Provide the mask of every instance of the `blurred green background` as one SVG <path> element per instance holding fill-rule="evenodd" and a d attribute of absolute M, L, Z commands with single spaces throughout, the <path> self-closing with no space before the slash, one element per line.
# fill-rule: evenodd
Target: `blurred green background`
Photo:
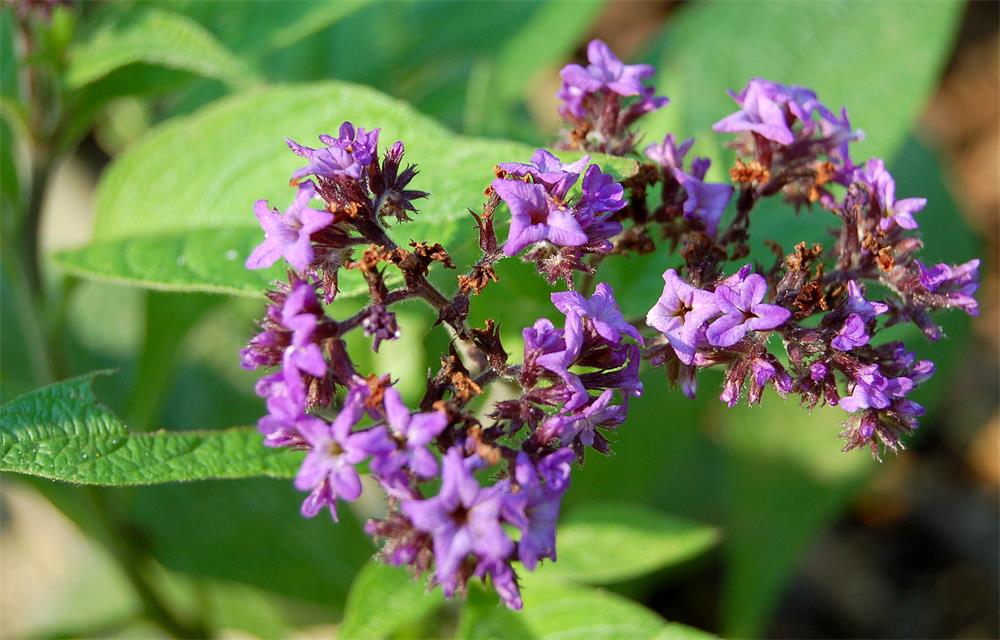
<path fill-rule="evenodd" d="M 725 92 L 756 75 L 813 86 L 830 107 L 845 105 L 868 137 L 854 156 L 885 155 L 903 197 L 922 195 L 931 201 L 921 220 L 928 261 L 985 258 L 981 317 L 943 316 L 948 338 L 936 345 L 902 332 L 921 356 L 936 360 L 939 373 L 920 391 L 930 411 L 907 451 L 878 465 L 863 452 L 840 453 L 838 411 L 807 412 L 770 394 L 761 407 L 728 410 L 716 399 L 719 376 L 704 374 L 698 400 L 688 401 L 655 370 L 644 375 L 646 390 L 615 439 L 614 457 L 587 460 L 566 497 L 565 512 L 608 501 L 643 505 L 719 526 L 722 544 L 692 561 L 608 586 L 672 620 L 731 637 L 995 637 L 1000 634 L 998 599 L 998 487 L 1000 483 L 996 278 L 998 186 L 998 5 L 894 2 L 740 3 L 584 1 L 514 2 L 86 2 L 56 12 L 50 26 L 56 71 L 75 91 L 62 116 L 68 124 L 42 200 L 41 231 L 45 255 L 87 244 L 94 224 L 96 186 L 109 162 L 161 125 L 258 85 L 335 79 L 364 84 L 406 101 L 456 132 L 545 146 L 557 132 L 558 67 L 581 57 L 589 38 L 602 37 L 623 59 L 657 64 L 657 88 L 673 102 L 643 125 L 645 139 L 698 136 L 697 150 L 726 167 L 732 155 L 708 129 L 732 108 Z M 222 634 L 330 636 L 336 632 L 354 576 L 374 551 L 360 524 L 378 505 L 363 501 L 337 525 L 298 517 L 299 496 L 289 482 L 270 480 L 210 482 L 135 489 L 88 490 L 7 475 L 0 490 L 0 631 L 4 637 L 151 636 L 163 631 L 141 621 L 142 602 L 121 567 L 137 567 L 179 614 Z M 30 147 L 6 119 L 0 127 L 4 218 L 0 399 L 5 401 L 44 383 L 104 367 L 120 372 L 97 383 L 98 395 L 135 430 L 213 428 L 254 423 L 264 408 L 252 392 L 255 375 L 239 369 L 237 355 L 262 307 L 258 300 L 199 294 L 164 293 L 72 277 L 46 261 L 43 323 L 31 317 L 12 255 L 20 250 L 7 225 L 29 197 Z M 362 369 L 393 372 L 410 395 L 447 340 L 426 310 L 413 305 L 400 314 L 405 337 L 374 355 L 353 344 Z M 548 290 L 525 265 L 512 264 L 474 307 L 473 321 L 496 316 L 514 348 L 524 320 L 546 314 Z M 612 276 L 628 313 L 643 313 L 658 293 L 661 267 L 653 259 L 619 266 Z M 5 96 L 23 95 L 26 65 L 13 7 L 6 3 L 0 17 L 0 85 Z M 792 242 L 822 239 L 823 220 L 773 211 L 762 217 L 760 236 Z M 458 615 L 454 608 L 436 611 L 396 632 L 413 637 L 451 633 Z M 31 347 L 41 330 L 52 360 L 39 365 Z M 219 166 L 240 149 L 218 149 Z M 181 150 L 164 164 L 186 161 Z M 187 45 L 198 55 L 177 55 Z"/>

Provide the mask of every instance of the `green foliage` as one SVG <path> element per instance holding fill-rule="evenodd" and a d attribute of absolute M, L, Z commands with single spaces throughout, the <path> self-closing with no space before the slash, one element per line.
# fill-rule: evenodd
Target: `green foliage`
<path fill-rule="evenodd" d="M 388 636 L 402 626 L 415 621 L 442 605 L 445 601 L 439 590 L 429 592 L 424 580 L 414 577 L 404 568 L 391 566 L 372 560 L 363 567 L 354 580 L 347 598 L 343 619 L 339 631 L 339 637 L 346 639 L 365 638 L 382 638 Z"/>
<path fill-rule="evenodd" d="M 905 4 L 845 0 L 799 6 L 783 2 L 743 3 L 706 2 L 691 6 L 667 26 L 658 62 L 657 88 L 670 94 L 673 103 L 661 114 L 654 114 L 643 123 L 643 130 L 660 139 L 664 130 L 663 121 L 673 109 L 681 114 L 675 130 L 683 137 L 697 135 L 702 143 L 717 136 L 709 132 L 712 124 L 736 109 L 724 88 L 739 90 L 753 77 L 809 86 L 832 108 L 847 107 L 852 123 L 871 135 L 856 146 L 855 158 L 892 155 L 902 142 L 938 76 L 954 37 L 954 28 L 962 7 L 961 3 L 925 1 Z M 705 34 L 710 32 L 721 46 L 705 47 Z"/>
<path fill-rule="evenodd" d="M 263 197 L 282 209 L 295 196 L 286 179 L 303 161 L 286 150 L 282 141 L 286 136 L 309 144 L 319 132 L 335 130 L 344 119 L 361 126 L 380 125 L 383 144 L 400 138 L 407 144 L 407 157 L 422 169 L 415 186 L 432 193 L 413 222 L 391 227 L 390 234 L 400 243 L 431 238 L 457 251 L 474 245 L 475 235 L 468 208 L 478 209 L 497 162 L 529 158 L 534 149 L 521 144 L 457 136 L 402 103 L 360 86 L 329 82 L 313 85 L 262 89 L 224 100 L 193 116 L 166 123 L 118 159 L 104 177 L 98 192 L 95 243 L 86 248 L 61 254 L 56 261 L 74 273 L 162 289 L 260 295 L 264 282 L 281 277 L 280 266 L 260 273 L 248 272 L 242 265 L 252 249 L 264 237 L 252 213 L 253 200 Z M 637 170 L 633 160 L 597 156 L 593 159 L 621 178 Z M 344 296 L 367 291 L 357 273 L 344 273 Z M 165 158 L 183 158 L 166 164 Z"/>
<path fill-rule="evenodd" d="M 679 564 L 696 557 L 712 547 L 720 536 L 715 528 L 639 506 L 620 503 L 597 503 L 579 507 L 568 512 L 561 522 L 558 534 L 558 561 L 541 570 L 561 578 L 595 584 L 608 584 L 622 581 L 652 572 L 663 567 Z"/>
<path fill-rule="evenodd" d="M 196 480 L 266 476 L 286 478 L 293 476 L 301 459 L 298 454 L 264 448 L 255 429 L 243 428 L 206 432 L 130 434 L 123 423 L 94 398 L 91 386 L 95 373 L 30 392 L 0 407 L 0 471 L 23 473 L 73 483 L 120 486 Z"/>
<path fill-rule="evenodd" d="M 494 595 L 475 594 L 476 589 L 470 589 L 469 601 L 462 612 L 457 637 L 468 640 L 489 639 L 533 639 L 551 638 L 588 640 L 628 638 L 637 640 L 657 637 L 668 628 L 666 622 L 652 611 L 623 597 L 606 591 L 545 578 L 543 574 L 529 574 L 522 579 L 523 611 L 512 611 L 498 604 Z"/>
<path fill-rule="evenodd" d="M 70 87 L 79 88 L 91 83 L 122 67 L 132 64 L 143 63 L 184 70 L 222 81 L 237 87 L 247 86 L 257 80 L 254 69 L 230 52 L 199 24 L 179 14 L 150 8 L 137 11 L 121 13 L 99 27 L 86 41 L 72 50 L 66 80 Z"/>

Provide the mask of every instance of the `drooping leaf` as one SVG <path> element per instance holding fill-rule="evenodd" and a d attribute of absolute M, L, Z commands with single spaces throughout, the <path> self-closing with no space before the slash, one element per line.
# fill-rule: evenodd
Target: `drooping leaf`
<path fill-rule="evenodd" d="M 260 436 L 251 427 L 216 431 L 161 432 L 131 435 L 124 424 L 97 400 L 90 387 L 96 374 L 89 374 L 30 392 L 0 407 L 0 471 L 22 473 L 72 483 L 123 486 L 195 480 L 266 476 L 284 478 L 294 476 L 301 456 L 292 452 L 270 450 L 262 446 Z"/>
<path fill-rule="evenodd" d="M 584 505 L 569 512 L 561 522 L 558 532 L 558 560 L 544 569 L 550 575 L 588 583 L 603 584 L 619 582 L 687 561 L 710 549 L 719 539 L 718 531 L 712 527 L 636 505 L 616 503 Z"/>
<path fill-rule="evenodd" d="M 465 640 L 482 639 L 547 638 L 591 640 L 628 638 L 637 640 L 656 637 L 666 629 L 666 622 L 652 611 L 621 596 L 599 589 L 569 584 L 534 573 L 522 576 L 522 594 L 525 607 L 520 611 L 512 611 L 497 603 L 496 597 L 491 594 L 472 600 L 464 609 L 457 636 Z"/>
<path fill-rule="evenodd" d="M 527 161 L 534 149 L 516 143 L 459 137 L 400 102 L 361 86 L 332 82 L 314 85 L 266 88 L 224 100 L 193 115 L 164 124 L 116 161 L 99 187 L 94 244 L 83 249 L 61 254 L 56 261 L 76 274 L 165 289 L 259 295 L 265 282 L 281 275 L 279 265 L 263 273 L 249 273 L 242 267 L 248 253 L 264 238 L 252 214 L 253 201 L 262 198 L 283 209 L 295 195 L 286 181 L 303 162 L 284 147 L 285 136 L 310 144 L 319 133 L 335 130 L 344 119 L 365 127 L 381 126 L 383 146 L 397 139 L 405 140 L 408 160 L 419 164 L 420 172 L 412 186 L 432 193 L 413 222 L 391 226 L 389 232 L 399 244 L 430 238 L 456 252 L 474 245 L 474 226 L 466 209 L 479 208 L 497 162 L 513 159 Z M 592 160 L 622 178 L 637 170 L 634 161 L 601 156 Z M 342 273 L 344 295 L 366 291 L 357 273 Z"/>
<path fill-rule="evenodd" d="M 339 631 L 339 637 L 347 639 L 371 639 L 387 637 L 399 628 L 425 615 L 444 604 L 444 599 L 439 589 L 429 591 L 423 580 L 415 578 L 404 568 L 390 566 L 371 559 L 361 570 L 355 578 L 347 598 L 343 619 Z"/>
<path fill-rule="evenodd" d="M 71 87 L 80 88 L 130 64 L 143 63 L 183 70 L 219 80 L 236 87 L 246 86 L 256 81 L 257 75 L 254 70 L 229 51 L 198 23 L 178 13 L 151 8 L 120 13 L 103 23 L 81 44 L 71 50 L 66 80 Z"/>

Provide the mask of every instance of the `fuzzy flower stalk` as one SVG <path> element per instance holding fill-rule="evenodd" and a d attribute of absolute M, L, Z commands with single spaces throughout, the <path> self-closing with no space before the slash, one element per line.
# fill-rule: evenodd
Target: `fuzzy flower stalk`
<path fill-rule="evenodd" d="M 263 372 L 255 388 L 268 410 L 258 423 L 265 446 L 300 449 L 305 455 L 294 483 L 305 495 L 300 511 L 309 518 L 326 511 L 334 520 L 363 493 L 362 473 L 371 475 L 386 500 L 385 516 L 367 521 L 364 529 L 381 545 L 380 559 L 426 575 L 449 596 L 463 592 L 470 578 L 490 583 L 507 607 L 522 607 L 518 573 L 557 559 L 557 521 L 573 468 L 591 455 L 609 454 L 632 402 L 643 393 L 640 364 L 665 368 L 669 380 L 693 397 L 701 368 L 718 367 L 726 372 L 720 399 L 728 405 L 762 402 L 767 386 L 783 397 L 794 395 L 807 407 L 831 404 L 845 411 L 844 448 L 900 449 L 924 410 L 909 396 L 934 370 L 902 343 L 880 340 L 883 328 L 913 322 L 930 341 L 943 337 L 931 313 L 949 307 L 975 315 L 978 262 L 928 264 L 921 262 L 917 220 L 926 200 L 897 197 L 893 178 L 877 158 L 856 166 L 848 151 L 860 134 L 807 89 L 755 79 L 733 97 L 738 110 L 716 123 L 740 154 L 727 182 L 709 181 L 709 160 L 689 156 L 695 142 L 668 135 L 636 154 L 635 120 L 667 103 L 646 84 L 653 68 L 622 63 L 603 42 L 588 46 L 588 64 L 563 68 L 560 112 L 569 124 L 558 147 L 590 151 L 567 160 L 540 148 L 529 158 L 498 158 L 493 177 L 483 176 L 484 200 L 474 219 L 480 254 L 446 289 L 432 281 L 457 267 L 447 250 L 432 238 L 400 245 L 391 230 L 410 221 L 429 194 L 413 187 L 419 172 L 405 163 L 402 140 L 379 150 L 380 131 L 342 123 L 336 135 L 320 135 L 317 148 L 286 140 L 303 165 L 290 176 L 291 204 L 283 211 L 262 200 L 252 207 L 265 236 L 246 261 L 249 270 L 284 265 L 287 276 L 272 286 L 259 330 L 241 353 L 242 367 Z M 418 396 L 404 397 L 391 372 L 359 371 L 345 340 L 355 330 L 370 339 L 373 350 L 405 333 L 393 308 L 407 299 L 429 304 L 452 340 Z M 527 261 L 554 290 L 543 318 L 525 317 L 518 327 L 524 347 L 512 355 L 494 318 L 477 327 L 468 322 L 471 305 L 487 286 L 499 286 L 502 260 Z M 775 242 L 767 244 L 778 259 L 768 266 L 757 263 L 750 240 L 751 213 L 760 199 L 780 196 L 797 209 L 818 206 L 836 229 L 825 245 L 811 238 L 786 251 Z M 631 294 L 626 306 L 648 310 L 644 318 L 627 318 L 601 268 L 606 261 L 653 253 L 664 287 Z M 349 273 L 367 286 L 366 304 L 350 315 L 339 313 L 340 278 Z M 630 157 L 638 170 L 614 174 L 600 153 Z M 503 400 L 486 405 L 486 387 L 504 384 Z"/>

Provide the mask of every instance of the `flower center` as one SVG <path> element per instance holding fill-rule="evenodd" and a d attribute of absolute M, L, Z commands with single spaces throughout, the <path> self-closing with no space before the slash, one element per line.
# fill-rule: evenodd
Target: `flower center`
<path fill-rule="evenodd" d="M 464 526 L 468 522 L 469 514 L 469 510 L 465 506 L 459 505 L 456 509 L 451 512 L 451 517 L 457 526 Z"/>
<path fill-rule="evenodd" d="M 530 221 L 532 225 L 545 224 L 548 218 L 548 209 L 535 209 L 530 214 Z"/>
<path fill-rule="evenodd" d="M 337 442 L 335 441 L 329 444 L 328 448 L 328 452 L 331 456 L 335 457 L 340 456 L 344 451 L 343 447 Z"/>

